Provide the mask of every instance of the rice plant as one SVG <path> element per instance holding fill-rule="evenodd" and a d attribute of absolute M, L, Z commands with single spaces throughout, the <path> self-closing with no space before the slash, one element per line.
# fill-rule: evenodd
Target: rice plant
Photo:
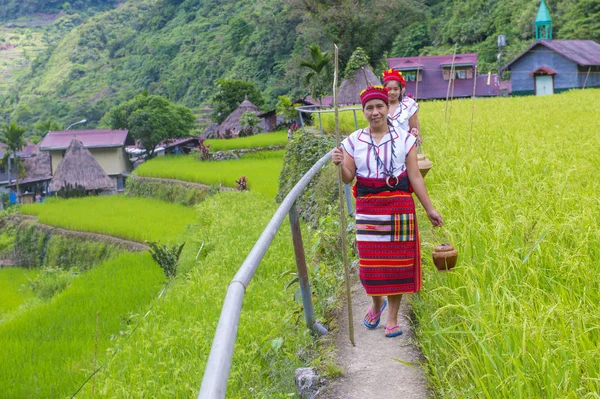
<path fill-rule="evenodd" d="M 236 180 L 243 176 L 247 178 L 249 190 L 257 192 L 274 199 L 278 186 L 278 179 L 282 166 L 283 151 L 270 151 L 244 155 L 239 160 L 217 161 L 198 161 L 192 156 L 158 157 L 139 166 L 136 171 L 139 176 L 163 178 L 194 182 L 209 185 L 231 187 L 237 187 Z"/>
<path fill-rule="evenodd" d="M 210 146 L 210 152 L 218 151 L 266 147 L 275 146 L 283 146 L 287 144 L 287 131 L 277 131 L 275 132 L 265 133 L 238 138 L 228 139 L 212 139 L 206 140 L 204 144 Z"/>
<path fill-rule="evenodd" d="M 172 242 L 184 234 L 189 223 L 194 217 L 194 209 L 153 199 L 117 196 L 100 196 L 71 199 L 51 199 L 40 204 L 25 205 L 21 207 L 21 213 L 36 216 L 41 223 L 73 230 L 106 234 L 126 239 L 142 242 L 146 240 L 168 242 Z"/>
<path fill-rule="evenodd" d="M 596 397 L 600 389 L 600 316 L 598 310 L 600 299 L 600 181 L 597 177 L 600 166 L 600 142 L 598 138 L 600 90 L 586 90 L 545 97 L 500 98 L 476 100 L 472 136 L 471 131 L 471 100 L 459 100 L 451 103 L 444 119 L 445 102 L 422 102 L 420 116 L 424 139 L 423 150 L 435 164 L 426 179 L 433 202 L 445 219 L 446 227 L 440 232 L 433 233 L 424 214 L 420 215 L 425 262 L 424 289 L 413 301 L 418 322 L 418 337 L 427 360 L 426 367 L 437 398 L 559 398 Z M 432 247 L 448 240 L 460 251 L 458 268 L 448 273 L 437 273 L 430 259 Z"/>
<path fill-rule="evenodd" d="M 109 360 L 117 348 L 115 338 L 130 333 L 135 323 L 141 318 L 159 292 L 164 276 L 159 266 L 154 263 L 149 254 L 124 254 L 81 275 L 72 281 L 70 287 L 57 295 L 50 302 L 42 302 L 28 308 L 14 317 L 0 324 L 0 384 L 3 398 L 53 398 L 70 397 L 94 370 L 94 358 L 96 353 L 98 366 Z M 97 312 L 98 316 L 98 338 L 96 351 L 95 333 Z"/>
<path fill-rule="evenodd" d="M 0 323 L 3 318 L 3 316 L 15 310 L 29 299 L 33 297 L 33 293 L 27 285 L 28 279 L 34 278 L 37 274 L 39 270 L 32 270 L 14 267 L 8 268 L 0 268 Z"/>
<path fill-rule="evenodd" d="M 182 254 L 180 271 L 185 277 L 174 280 L 163 300 L 155 304 L 152 312 L 139 328 L 134 339 L 122 343 L 120 352 L 98 376 L 95 394 L 101 397 L 118 397 L 141 398 L 150 396 L 164 398 L 197 397 L 227 286 L 277 207 L 271 199 L 249 192 L 221 192 L 198 205 L 199 223 Z M 289 227 L 283 225 L 246 292 L 227 395 L 232 398 L 263 398 L 292 397 L 295 390 L 293 379 L 294 368 L 307 364 L 297 354 L 311 345 L 312 337 L 302 322 L 297 326 L 292 313 L 296 308 L 293 290 L 284 290 L 288 280 L 280 278 L 281 273 L 295 267 Z M 88 386 L 82 397 L 92 397 Z"/>

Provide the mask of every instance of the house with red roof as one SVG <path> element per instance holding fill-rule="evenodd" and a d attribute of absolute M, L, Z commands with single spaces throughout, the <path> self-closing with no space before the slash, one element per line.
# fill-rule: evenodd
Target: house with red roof
<path fill-rule="evenodd" d="M 52 131 L 47 134 L 39 144 L 40 151 L 46 151 L 50 154 L 51 174 L 54 175 L 66 152 L 73 138 L 76 137 L 93 156 L 98 163 L 110 178 L 114 180 L 117 190 L 122 190 L 124 186 L 124 179 L 132 169 L 131 164 L 125 150 L 126 146 L 134 142 L 128 136 L 128 130 L 92 129 L 94 130 L 78 130 Z"/>
<path fill-rule="evenodd" d="M 497 74 L 478 74 L 478 57 L 476 53 L 466 54 L 388 58 L 388 66 L 401 72 L 406 80 L 406 95 L 410 95 L 417 100 L 454 98 L 471 97 L 475 88 L 475 97 L 485 97 L 496 96 L 500 94 L 500 83 Z"/>

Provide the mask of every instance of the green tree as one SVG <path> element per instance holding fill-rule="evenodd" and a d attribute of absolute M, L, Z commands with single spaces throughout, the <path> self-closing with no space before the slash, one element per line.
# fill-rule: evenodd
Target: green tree
<path fill-rule="evenodd" d="M 212 119 L 217 123 L 220 123 L 228 117 L 244 100 L 245 96 L 254 104 L 259 107 L 263 106 L 264 100 L 260 91 L 255 87 L 254 83 L 241 80 L 219 79 L 216 85 L 216 91 L 211 100 L 213 107 Z"/>
<path fill-rule="evenodd" d="M 257 115 L 253 112 L 244 112 L 240 117 L 240 124 L 242 128 L 242 132 L 240 132 L 240 136 L 244 136 L 253 135 L 255 131 L 256 126 L 261 122 Z"/>
<path fill-rule="evenodd" d="M 50 119 L 43 121 L 34 125 L 35 131 L 36 134 L 43 137 L 46 134 L 50 131 L 59 131 L 63 129 L 62 125 L 53 119 Z"/>
<path fill-rule="evenodd" d="M 25 129 L 20 127 L 14 122 L 9 125 L 5 123 L 0 134 L 0 143 L 4 143 L 7 147 L 7 151 L 3 158 L 2 162 L 8 164 L 8 179 L 10 182 L 10 157 L 13 157 L 14 161 L 16 181 L 17 199 L 20 193 L 19 188 L 19 162 L 18 153 L 26 144 L 24 137 Z"/>
<path fill-rule="evenodd" d="M 355 72 L 359 69 L 365 66 L 369 66 L 369 57 L 366 53 L 361 47 L 357 47 L 350 58 L 346 66 L 344 73 L 345 79 L 354 79 Z"/>
<path fill-rule="evenodd" d="M 430 29 L 426 22 L 419 22 L 409 25 L 403 30 L 398 33 L 394 40 L 392 47 L 392 53 L 394 57 L 407 57 L 419 55 L 419 49 L 424 47 L 430 44 L 430 39 L 429 35 Z"/>
<path fill-rule="evenodd" d="M 293 104 L 291 99 L 286 96 L 279 96 L 278 101 L 276 106 L 276 110 L 277 114 L 283 116 L 286 121 L 295 120 L 298 116 L 298 110 L 294 107 L 298 104 Z"/>
<path fill-rule="evenodd" d="M 112 108 L 108 115 L 109 124 L 112 129 L 127 129 L 134 139 L 138 140 L 146 151 L 148 158 L 153 157 L 157 146 L 167 139 L 187 136 L 194 126 L 195 116 L 189 108 L 171 102 L 163 96 L 149 95 L 145 92 L 136 96 L 131 100 Z"/>
<path fill-rule="evenodd" d="M 326 52 L 321 51 L 321 50 L 317 44 L 308 47 L 310 51 L 310 60 L 301 62 L 300 66 L 308 69 L 309 70 L 304 76 L 304 84 L 309 88 L 312 99 L 317 99 L 321 102 L 322 97 L 326 95 L 328 91 L 326 85 L 328 80 L 327 76 L 329 68 L 328 68 L 331 61 L 331 56 Z"/>
<path fill-rule="evenodd" d="M 570 7 L 563 17 L 564 24 L 561 25 L 559 31 L 560 35 L 560 39 L 584 39 L 600 41 L 600 3 L 596 0 L 578 0 Z"/>

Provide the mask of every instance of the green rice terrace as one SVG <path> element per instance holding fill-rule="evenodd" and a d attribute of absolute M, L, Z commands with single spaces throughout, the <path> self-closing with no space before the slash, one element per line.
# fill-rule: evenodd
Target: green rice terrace
<path fill-rule="evenodd" d="M 445 228 L 434 232 L 419 208 L 424 265 L 423 290 L 411 298 L 417 342 L 426 360 L 423 365 L 434 398 L 595 398 L 600 390 L 600 217 L 600 178 L 600 142 L 598 138 L 600 90 L 574 90 L 554 96 L 463 100 L 422 102 L 419 115 L 424 141 L 422 148 L 434 165 L 425 180 L 432 200 L 444 218 Z M 114 398 L 175 398 L 197 396 L 227 286 L 279 205 L 274 200 L 281 174 L 281 184 L 298 177 L 285 174 L 328 149 L 331 141 L 313 152 L 301 146 L 306 137 L 298 133 L 286 150 L 248 154 L 231 161 L 199 161 L 190 156 L 166 157 L 150 161 L 136 169 L 136 175 L 234 188 L 240 176 L 248 177 L 249 191 L 212 191 L 191 207 L 148 198 L 120 196 L 59 200 L 21 207 L 21 214 L 36 216 L 41 223 L 71 230 L 100 233 L 139 242 L 154 241 L 184 246 L 176 276 L 169 280 L 147 252 L 128 252 L 115 246 L 107 253 L 85 241 L 71 241 L 74 252 L 79 245 L 99 261 L 94 265 L 64 267 L 68 244 L 51 241 L 41 254 L 44 238 L 16 227 L 12 239 L 6 231 L 0 235 L 0 254 L 19 244 L 36 251 L 35 268 L 0 268 L 0 397 L 41 397 Z M 293 376 L 296 367 L 313 366 L 331 378 L 340 375 L 328 341 L 315 340 L 303 324 L 301 303 L 294 280 L 295 265 L 290 228 L 282 226 L 246 292 L 227 392 L 229 398 L 296 398 Z M 334 331 L 343 280 L 340 252 L 335 168 L 327 166 L 298 207 L 314 221 L 302 225 L 317 318 Z M 457 268 L 440 274 L 431 263 L 431 251 L 444 240 L 452 243 L 460 252 Z M 351 113 L 341 113 L 345 134 L 355 129 Z M 236 140 L 211 143 L 211 150 L 222 145 L 236 147 Z M 325 116 L 325 130 L 331 130 L 333 119 Z M 294 148 L 304 148 L 294 156 L 287 157 Z"/>

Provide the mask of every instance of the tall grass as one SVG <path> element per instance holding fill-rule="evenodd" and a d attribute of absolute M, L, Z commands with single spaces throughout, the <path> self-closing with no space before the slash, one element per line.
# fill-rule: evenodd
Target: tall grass
<path fill-rule="evenodd" d="M 36 276 L 39 270 L 31 270 L 22 268 L 12 267 L 10 268 L 4 268 L 0 269 L 0 321 L 2 320 L 3 316 L 18 308 L 21 305 L 34 296 L 32 291 L 27 286 L 27 280 Z"/>
<path fill-rule="evenodd" d="M 205 144 L 210 145 L 210 151 L 217 151 L 255 148 L 275 146 L 282 146 L 287 144 L 287 131 L 275 131 L 277 132 L 264 133 L 245 137 L 230 139 L 212 139 L 206 140 Z"/>
<path fill-rule="evenodd" d="M 74 280 L 69 288 L 56 296 L 49 302 L 41 303 L 0 324 L 0 385 L 2 389 L 0 396 L 8 398 L 59 398 L 70 397 L 92 372 L 94 364 L 96 313 L 99 313 L 97 357 L 99 365 L 109 359 L 116 348 L 115 338 L 128 331 L 143 315 L 158 293 L 164 274 L 148 254 L 124 254 L 81 275 Z"/>
<path fill-rule="evenodd" d="M 200 223 L 183 254 L 183 270 L 187 270 L 185 277 L 175 281 L 162 301 L 156 304 L 152 312 L 136 332 L 136 338 L 123 343 L 122 350 L 98 376 L 96 391 L 99 397 L 158 398 L 188 398 L 197 396 L 227 286 L 276 209 L 272 200 L 252 193 L 221 192 L 198 205 Z M 295 368 L 305 364 L 298 356 L 299 351 L 313 341 L 304 324 L 296 325 L 292 313 L 297 307 L 294 302 L 294 290 L 285 291 L 285 286 L 290 278 L 281 279 L 279 274 L 295 267 L 289 227 L 283 225 L 246 292 L 227 394 L 227 398 L 266 398 L 293 397 L 294 390 L 293 373 Z M 203 248 L 196 260 L 199 247 Z M 89 390 L 83 397 L 89 397 Z"/>
<path fill-rule="evenodd" d="M 421 220 L 425 259 L 424 290 L 413 300 L 418 321 L 418 336 L 427 360 L 427 369 L 431 383 L 439 398 L 593 398 L 600 392 L 600 254 L 600 178 L 600 141 L 598 137 L 600 90 L 584 90 L 552 96 L 476 100 L 472 142 L 470 133 L 471 101 L 453 101 L 449 113 L 449 124 L 444 124 L 444 101 L 421 103 L 420 119 L 425 139 L 423 148 L 435 164 L 426 179 L 433 202 L 445 219 L 445 233 L 433 235 L 422 213 Z M 437 273 L 429 258 L 432 246 L 448 239 L 460 250 L 459 263 L 453 272 Z"/>
<path fill-rule="evenodd" d="M 271 151 L 245 155 L 238 160 L 218 161 L 208 161 L 200 162 L 192 156 L 184 156 L 162 157 L 156 158 L 139 166 L 136 171 L 139 176 L 148 177 L 166 178 L 212 185 L 230 187 L 237 187 L 236 180 L 242 176 L 246 176 L 249 190 L 258 192 L 271 198 L 275 196 L 278 186 L 278 179 L 282 166 L 283 151 Z"/>
<path fill-rule="evenodd" d="M 186 231 L 187 226 L 194 216 L 193 209 L 183 206 L 152 199 L 117 196 L 102 196 L 71 199 L 51 199 L 41 204 L 26 205 L 21 207 L 21 213 L 36 216 L 41 223 L 78 231 L 101 233 L 140 242 L 147 240 L 155 241 L 170 242 L 179 237 Z"/>

